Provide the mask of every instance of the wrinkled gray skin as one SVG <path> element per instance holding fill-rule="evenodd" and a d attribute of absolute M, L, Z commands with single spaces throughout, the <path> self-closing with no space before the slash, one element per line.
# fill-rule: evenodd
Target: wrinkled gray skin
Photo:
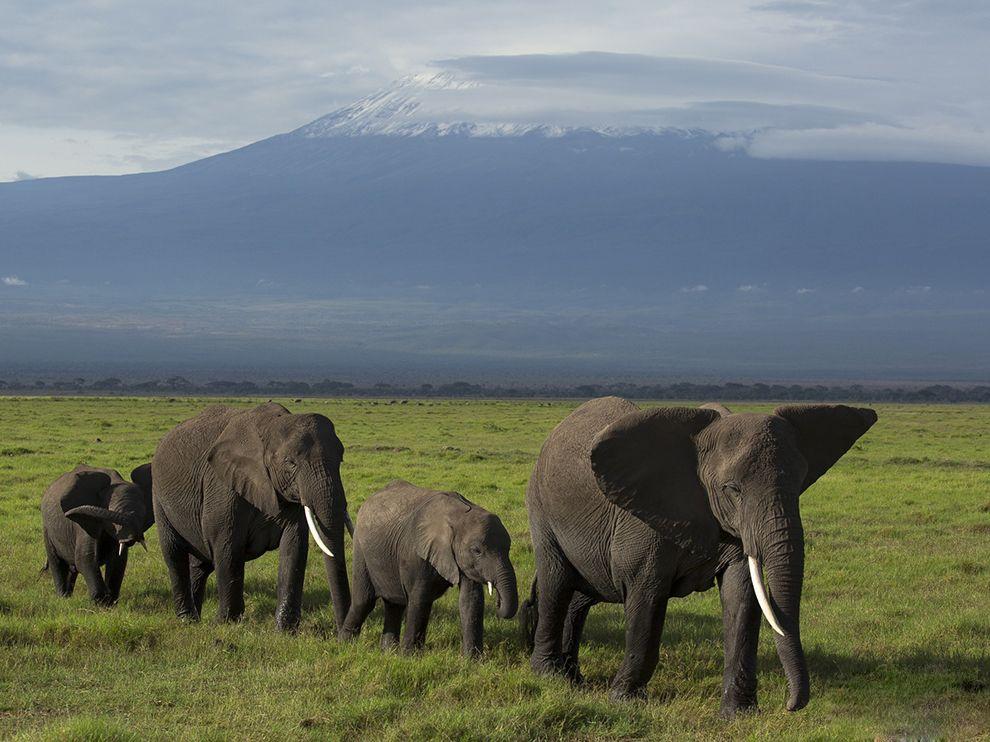
<path fill-rule="evenodd" d="M 320 414 L 293 414 L 280 405 L 269 403 L 247 411 L 216 405 L 174 428 L 160 442 L 154 458 L 154 505 L 161 549 L 170 574 L 175 610 L 181 619 L 197 620 L 201 613 L 207 577 L 216 570 L 220 621 L 236 621 L 244 613 L 244 563 L 272 550 L 279 550 L 276 626 L 284 630 L 296 629 L 300 617 L 309 534 L 303 506 L 309 506 L 334 558 L 324 557 L 336 620 L 340 626 L 351 603 L 343 548 L 347 501 L 339 472 L 344 450 L 329 419 Z"/>
<path fill-rule="evenodd" d="M 338 636 L 345 641 L 357 635 L 379 596 L 384 601 L 383 649 L 397 645 L 404 611 L 406 624 L 401 643 L 405 652 L 423 647 L 432 605 L 451 585 L 458 585 L 463 654 L 476 657 L 483 649 L 484 583 L 492 583 L 496 597 L 497 613 L 502 619 L 514 617 L 518 603 L 515 572 L 509 558 L 510 537 L 499 518 L 456 493 L 433 491 L 397 479 L 365 501 L 360 508 L 354 534 L 354 601 Z"/>
<path fill-rule="evenodd" d="M 836 462 L 877 419 L 873 410 L 835 405 L 792 405 L 778 408 L 773 414 L 733 414 L 716 403 L 699 408 L 664 408 L 642 411 L 628 401 L 610 396 L 585 403 L 558 425 L 545 443 L 529 483 L 527 499 L 537 570 L 532 595 L 519 612 L 523 628 L 532 643 L 531 665 L 539 673 L 560 673 L 579 683 L 578 645 L 588 611 L 596 602 L 624 603 L 626 622 L 625 656 L 612 684 L 612 698 L 640 697 L 655 669 L 668 598 L 708 589 L 717 579 L 723 606 L 724 671 L 721 710 L 725 717 L 756 706 L 756 659 L 761 613 L 752 585 L 746 557 L 753 556 L 762 565 L 773 609 L 786 635 L 773 634 L 789 686 L 788 710 L 804 708 L 809 698 L 808 674 L 800 637 L 799 613 L 804 563 L 804 540 L 798 497 Z"/>
<path fill-rule="evenodd" d="M 45 569 L 51 573 L 57 595 L 68 597 L 72 594 L 77 576 L 82 573 L 93 601 L 102 605 L 111 605 L 117 601 L 126 568 L 129 547 L 137 543 L 144 544 L 143 535 L 154 523 L 152 503 L 151 464 L 145 464 L 133 470 L 131 477 L 134 483 L 125 481 L 116 470 L 82 465 L 59 477 L 44 493 L 41 503 L 43 530 L 47 559 Z"/>

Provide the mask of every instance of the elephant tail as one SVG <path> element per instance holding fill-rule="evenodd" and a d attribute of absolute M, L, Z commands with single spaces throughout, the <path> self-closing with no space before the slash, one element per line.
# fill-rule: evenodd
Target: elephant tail
<path fill-rule="evenodd" d="M 519 610 L 518 615 L 520 634 L 522 642 L 529 652 L 533 651 L 535 643 L 535 634 L 537 626 L 538 614 L 538 599 L 537 580 L 535 575 L 532 584 L 530 596 L 522 604 Z"/>

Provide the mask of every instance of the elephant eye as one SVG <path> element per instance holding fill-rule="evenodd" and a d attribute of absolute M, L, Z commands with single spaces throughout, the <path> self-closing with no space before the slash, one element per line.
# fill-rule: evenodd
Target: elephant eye
<path fill-rule="evenodd" d="M 737 483 L 733 482 L 728 482 L 723 485 L 722 489 L 725 494 L 735 496 L 737 499 L 741 494 L 741 489 Z"/>
<path fill-rule="evenodd" d="M 482 549 L 476 545 L 474 545 L 470 547 L 470 552 L 476 556 L 480 556 L 482 553 Z"/>

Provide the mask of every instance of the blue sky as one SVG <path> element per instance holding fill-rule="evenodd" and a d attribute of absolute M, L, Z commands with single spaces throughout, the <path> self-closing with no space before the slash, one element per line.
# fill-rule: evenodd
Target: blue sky
<path fill-rule="evenodd" d="M 829 159 L 898 159 L 990 165 L 990 67 L 985 56 L 990 36 L 990 6 L 980 0 L 836 0 L 665 2 L 371 2 L 357 3 L 246 1 L 241 3 L 102 0 L 7 0 L 0 29 L 0 180 L 71 174 L 132 172 L 165 168 L 294 128 L 407 75 L 441 69 L 479 82 L 482 93 L 471 100 L 481 113 L 507 110 L 536 115 L 533 99 L 600 115 L 662 110 L 672 124 L 738 132 L 761 128 L 759 133 L 725 139 L 725 146 L 741 148 L 758 157 L 815 157 Z"/>

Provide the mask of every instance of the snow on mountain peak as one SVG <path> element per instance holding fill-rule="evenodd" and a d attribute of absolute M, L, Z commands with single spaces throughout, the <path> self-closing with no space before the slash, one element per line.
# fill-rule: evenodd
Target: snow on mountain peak
<path fill-rule="evenodd" d="M 454 135 L 478 137 L 517 136 L 528 134 L 557 137 L 576 130 L 592 131 L 609 136 L 650 131 L 670 130 L 677 127 L 616 126 L 601 122 L 575 120 L 574 112 L 559 113 L 541 106 L 539 88 L 520 91 L 461 77 L 449 71 L 417 73 L 401 78 L 390 86 L 324 116 L 296 130 L 291 134 L 308 138 L 377 135 L 402 136 L 449 136 Z"/>

